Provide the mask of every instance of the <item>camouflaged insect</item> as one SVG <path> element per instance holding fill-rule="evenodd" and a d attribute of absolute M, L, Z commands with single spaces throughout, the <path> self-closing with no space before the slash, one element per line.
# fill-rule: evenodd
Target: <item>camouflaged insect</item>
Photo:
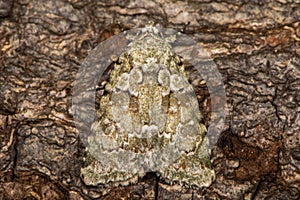
<path fill-rule="evenodd" d="M 89 144 L 87 148 L 88 154 L 85 161 L 86 165 L 81 171 L 85 183 L 89 185 L 107 184 L 114 185 L 126 185 L 137 182 L 138 177 L 142 177 L 149 171 L 158 173 L 163 180 L 171 184 L 176 183 L 188 186 L 208 187 L 214 178 L 214 172 L 210 167 L 208 144 L 205 125 L 201 123 L 202 117 L 198 107 L 198 102 L 192 86 L 188 81 L 179 57 L 172 52 L 170 44 L 155 27 L 146 27 L 133 42 L 129 44 L 125 52 L 120 56 L 115 64 L 105 88 L 105 92 L 100 101 L 100 108 L 97 112 L 98 119 L 92 126 L 92 133 L 87 140 Z"/>

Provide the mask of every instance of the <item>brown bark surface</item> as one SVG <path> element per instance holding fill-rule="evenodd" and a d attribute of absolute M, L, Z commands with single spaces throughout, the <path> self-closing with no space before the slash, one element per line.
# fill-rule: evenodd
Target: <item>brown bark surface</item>
<path fill-rule="evenodd" d="M 50 0 L 0 0 L 0 199 L 170 199 L 300 199 L 300 25 L 300 0 L 235 1 L 224 0 L 216 1 L 154 1 L 138 0 L 134 1 Z M 83 164 L 84 149 L 73 121 L 72 100 L 72 91 L 77 70 L 90 51 L 105 39 L 124 30 L 143 26 L 150 21 L 161 24 L 165 27 L 175 29 L 191 36 L 210 53 L 223 77 L 227 101 L 227 116 L 221 137 L 212 152 L 213 164 L 217 178 L 209 188 L 201 189 L 188 189 L 178 186 L 171 187 L 150 173 L 136 184 L 124 187 L 91 187 L 84 185 L 80 176 L 80 169 Z"/>

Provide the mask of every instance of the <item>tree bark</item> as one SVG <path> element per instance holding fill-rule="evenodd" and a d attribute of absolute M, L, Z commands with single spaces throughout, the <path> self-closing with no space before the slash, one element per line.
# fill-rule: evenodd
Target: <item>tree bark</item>
<path fill-rule="evenodd" d="M 29 1 L 25 0 L 13 1 L 0 0 L 0 146 L 0 199 L 157 199 L 300 199 L 300 61 L 300 2 L 296 0 L 258 1 L 155 1 L 113 1 L 45 0 Z M 72 98 L 75 76 L 81 64 L 91 50 L 104 40 L 122 31 L 143 26 L 150 21 L 180 31 L 194 38 L 204 49 L 210 53 L 222 75 L 226 93 L 227 114 L 222 134 L 212 152 L 213 166 L 216 173 L 216 179 L 210 187 L 201 189 L 193 188 L 188 189 L 180 186 L 170 186 L 153 174 L 149 174 L 136 184 L 124 187 L 110 187 L 106 186 L 90 187 L 84 184 L 79 170 L 83 166 L 84 146 L 80 140 L 73 119 Z M 205 116 L 210 117 L 209 100 L 205 100 L 200 104 Z"/>

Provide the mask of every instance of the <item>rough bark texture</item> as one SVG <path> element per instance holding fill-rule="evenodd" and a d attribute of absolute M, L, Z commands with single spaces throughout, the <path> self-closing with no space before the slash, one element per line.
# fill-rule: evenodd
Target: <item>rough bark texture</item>
<path fill-rule="evenodd" d="M 0 171 L 0 199 L 192 199 L 300 199 L 300 193 L 300 23 L 300 0 L 257 1 L 173 1 L 115 1 L 43 0 L 34 1 L 22 0 L 16 1 L 0 0 Z M 149 20 L 167 27 L 181 31 L 195 38 L 213 57 L 223 77 L 227 96 L 227 118 L 223 133 L 212 153 L 217 180 L 207 189 L 188 189 L 177 186 L 171 187 L 151 174 L 143 178 L 135 185 L 124 187 L 107 188 L 102 186 L 90 187 L 84 185 L 80 176 L 84 147 L 81 143 L 72 118 L 71 99 L 75 76 L 80 65 L 91 49 L 105 39 L 123 30 L 144 26 Z"/>

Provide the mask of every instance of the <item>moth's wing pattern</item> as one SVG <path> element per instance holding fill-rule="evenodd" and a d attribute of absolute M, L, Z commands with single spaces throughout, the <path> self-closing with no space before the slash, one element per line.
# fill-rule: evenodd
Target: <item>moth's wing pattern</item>
<path fill-rule="evenodd" d="M 98 113 L 99 120 L 92 125 L 92 133 L 89 137 L 88 155 L 86 160 L 87 165 L 81 170 L 86 184 L 93 185 L 101 184 L 124 185 L 136 182 L 138 178 L 144 176 L 147 171 L 157 171 L 163 179 L 170 183 L 176 182 L 189 186 L 194 185 L 201 187 L 210 185 L 214 176 L 214 171 L 210 168 L 210 164 L 205 125 L 201 123 L 202 117 L 198 106 L 198 102 L 192 86 L 187 80 L 183 67 L 179 65 L 179 58 L 172 53 L 170 45 L 163 39 L 155 27 L 145 28 L 143 33 L 137 38 L 119 58 L 119 62 L 112 71 L 106 88 L 107 93 L 101 97 L 100 106 Z"/>

